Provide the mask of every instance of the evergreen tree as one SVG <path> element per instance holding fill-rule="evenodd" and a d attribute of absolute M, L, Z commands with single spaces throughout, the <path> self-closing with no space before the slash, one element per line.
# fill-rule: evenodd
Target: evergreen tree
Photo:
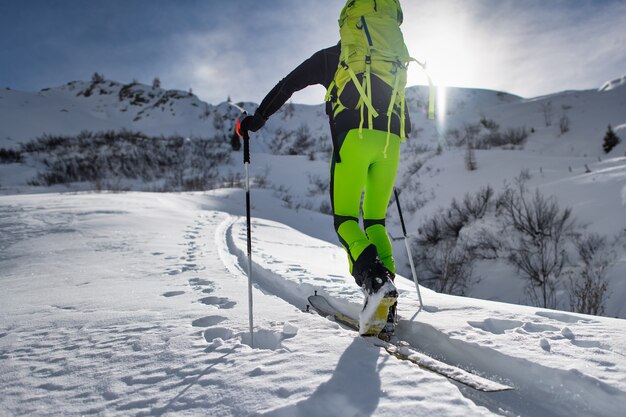
<path fill-rule="evenodd" d="M 95 72 L 92 76 L 92 83 L 94 84 L 101 83 L 105 81 L 104 75 L 97 72 Z"/>
<path fill-rule="evenodd" d="M 603 148 L 606 153 L 609 153 L 615 146 L 619 144 L 621 140 L 620 139 L 615 133 L 612 129 L 610 125 L 609 125 L 606 133 L 604 137 L 604 139 Z"/>

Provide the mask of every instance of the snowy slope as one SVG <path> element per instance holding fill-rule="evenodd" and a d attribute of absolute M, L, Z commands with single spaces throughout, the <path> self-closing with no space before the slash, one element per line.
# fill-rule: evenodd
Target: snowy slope
<path fill-rule="evenodd" d="M 84 415 L 165 415 L 276 416 L 415 415 L 616 416 L 626 405 L 626 326 L 623 321 L 441 295 L 422 289 L 426 308 L 415 317 L 416 301 L 411 281 L 398 277 L 401 294 L 399 335 L 429 354 L 515 386 L 515 391 L 482 395 L 391 356 L 338 324 L 305 311 L 306 298 L 314 289 L 328 295 L 336 306 L 347 312 L 358 310 L 361 297 L 346 272 L 346 262 L 341 248 L 291 228 L 284 223 L 304 224 L 292 210 L 282 209 L 270 192 L 254 191 L 253 256 L 255 347 L 249 346 L 245 269 L 242 254 L 245 247 L 245 223 L 241 218 L 244 196 L 240 189 L 190 194 L 49 194 L 0 197 L 0 277 L 3 289 L 0 295 L 0 416 Z M 307 229 L 331 229 L 327 217 L 311 212 Z"/>
<path fill-rule="evenodd" d="M 76 134 L 84 130 L 94 131 L 128 129 L 141 131 L 147 134 L 162 135 L 178 134 L 192 136 L 200 134 L 210 135 L 215 133 L 214 122 L 215 107 L 203 102 L 191 93 L 175 90 L 167 90 L 133 82 L 128 84 L 103 79 L 101 82 L 92 82 L 74 81 L 58 87 L 44 89 L 36 93 L 24 92 L 8 89 L 0 90 L 0 109 L 4 115 L 0 127 L 0 145 L 9 146 L 24 142 L 44 134 Z M 223 105 L 221 109 L 226 109 L 230 106 Z"/>
<path fill-rule="evenodd" d="M 613 242 L 617 258 L 607 275 L 610 286 L 605 315 L 626 318 L 623 300 L 626 294 L 626 215 L 626 92 L 621 77 L 596 90 L 562 92 L 542 97 L 527 99 L 496 91 L 442 87 L 438 92 L 438 120 L 427 121 L 423 111 L 427 98 L 427 88 L 413 86 L 407 90 L 408 107 L 415 130 L 411 138 L 404 144 L 401 164 L 396 184 L 401 188 L 410 235 L 415 236 L 425 221 L 449 206 L 453 198 L 459 199 L 488 185 L 499 192 L 523 171 L 530 175 L 528 186 L 556 199 L 562 208 L 571 207 L 578 223 L 586 225 L 586 232 L 596 232 Z M 226 142 L 239 111 L 225 103 L 211 106 L 188 92 L 166 90 L 136 83 L 124 84 L 104 79 L 100 82 L 75 82 L 34 93 L 0 90 L 0 147 L 14 148 L 44 133 L 75 134 L 83 130 L 131 129 L 157 135 L 179 134 L 185 137 L 220 138 Z M 305 229 L 308 234 L 335 242 L 333 231 L 308 222 L 304 213 L 330 211 L 327 186 L 330 142 L 323 105 L 311 106 L 288 104 L 269 120 L 263 129 L 252 135 L 252 166 L 253 188 L 261 187 L 280 199 L 280 205 L 293 209 L 304 217 L 293 221 L 290 209 L 280 221 Z M 48 154 L 40 153 L 20 163 L 0 164 L 0 194 L 72 192 L 97 188 L 128 189 L 139 191 L 161 189 L 160 183 L 114 177 L 102 183 L 85 182 L 47 187 L 29 185 L 39 172 L 45 171 Z M 525 128 L 530 135 L 522 149 L 493 148 L 476 150 L 478 170 L 470 172 L 464 167 L 465 148 L 455 146 L 450 139 L 455 129 L 462 134 L 465 126 L 480 124 L 481 120 L 496 123 L 501 130 Z M 466 293 L 473 297 L 515 303 L 529 303 L 520 273 L 509 266 L 488 264 L 477 267 L 476 274 L 482 280 Z M 243 172 L 240 152 L 233 152 L 230 161 L 216 167 L 218 187 L 237 186 Z M 602 149 L 602 139 L 609 123 L 623 141 L 607 156 Z M 291 146 L 300 133 L 312 138 L 312 144 L 297 156 L 289 155 Z M 394 250 L 401 273 L 409 273 L 403 241 L 396 241 Z M 394 208 L 388 214 L 391 234 L 400 236 L 399 220 Z M 570 122 L 569 131 L 561 134 L 558 121 L 565 114 Z M 552 113 L 551 125 L 546 127 L 545 110 L 548 106 Z M 257 105 L 246 102 L 243 106 L 252 111 Z M 434 151 L 440 143 L 444 149 L 440 154 Z"/>

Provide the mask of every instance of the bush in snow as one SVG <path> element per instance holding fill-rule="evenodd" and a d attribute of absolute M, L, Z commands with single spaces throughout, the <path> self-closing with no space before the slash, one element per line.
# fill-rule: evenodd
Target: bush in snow
<path fill-rule="evenodd" d="M 307 189 L 307 195 L 310 197 L 314 197 L 318 195 L 326 195 L 328 192 L 329 182 L 326 178 L 322 179 L 319 175 L 308 174 L 308 181 L 311 186 Z"/>
<path fill-rule="evenodd" d="M 91 182 L 97 185 L 120 179 L 164 182 L 166 190 L 201 190 L 212 188 L 218 176 L 217 165 L 227 163 L 231 157 L 229 147 L 222 137 L 189 139 L 178 136 L 164 137 L 150 137 L 142 133 L 123 130 L 118 132 L 112 131 L 96 133 L 85 131 L 76 136 L 44 136 L 23 145 L 23 152 L 42 163 L 46 169 L 30 182 L 34 185 L 44 185 L 65 184 L 75 182 Z"/>
<path fill-rule="evenodd" d="M 441 293 L 457 295 L 465 295 L 467 292 L 476 281 L 473 276 L 473 269 L 474 261 L 471 250 L 461 243 L 451 239 L 446 239 L 441 241 L 436 245 L 427 247 L 420 253 L 419 260 L 420 268 L 423 272 L 424 276 L 423 282 L 430 288 Z"/>
<path fill-rule="evenodd" d="M 494 147 L 500 147 L 515 148 L 523 146 L 529 135 L 529 133 L 526 127 L 508 128 L 502 131 L 499 125 L 494 121 L 483 118 L 479 123 L 473 124 L 466 124 L 462 132 L 457 129 L 448 130 L 445 135 L 446 142 L 453 146 L 468 146 L 468 142 L 472 144 L 474 149 L 490 149 Z"/>
<path fill-rule="evenodd" d="M 518 179 L 516 188 L 507 187 L 498 200 L 498 206 L 503 217 L 506 229 L 505 233 L 511 238 L 504 244 L 508 253 L 508 261 L 520 270 L 528 280 L 527 290 L 530 297 L 536 305 L 547 308 L 557 308 L 558 301 L 555 295 L 561 286 L 560 280 L 568 259 L 567 252 L 567 246 L 575 234 L 575 225 L 570 207 L 562 211 L 554 198 L 545 198 L 538 190 L 532 195 L 528 192 L 524 180 Z"/>
<path fill-rule="evenodd" d="M 329 146 L 329 139 L 325 135 L 317 137 L 312 136 L 309 126 L 303 122 L 296 130 L 286 130 L 282 128 L 276 129 L 274 137 L 268 144 L 269 149 L 273 154 L 280 155 L 306 155 L 311 159 L 315 159 L 315 153 L 320 152 L 324 155 L 329 155 L 333 148 Z"/>
<path fill-rule="evenodd" d="M 479 257 L 476 250 L 477 246 L 473 236 L 462 234 L 463 229 L 475 221 L 484 217 L 489 207 L 493 205 L 493 191 L 492 187 L 485 187 L 474 195 L 467 194 L 460 203 L 454 198 L 450 208 L 427 220 L 420 229 L 420 238 L 416 241 L 414 253 L 418 254 L 416 264 L 421 273 L 424 284 L 435 291 L 457 295 L 464 295 L 479 280 L 473 275 L 474 263 Z"/>
<path fill-rule="evenodd" d="M 552 125 L 553 112 L 552 105 L 551 101 L 548 101 L 542 104 L 542 111 L 544 118 L 545 126 L 548 127 Z"/>
<path fill-rule="evenodd" d="M 561 135 L 565 134 L 566 133 L 570 130 L 570 121 L 569 117 L 566 112 L 564 109 L 560 119 L 559 120 L 559 130 Z"/>
<path fill-rule="evenodd" d="M 419 271 L 420 282 L 434 290 L 459 295 L 466 294 L 478 280 L 474 275 L 476 261 L 508 264 L 516 268 L 527 283 L 526 288 L 529 303 L 536 306 L 553 308 L 570 308 L 574 311 L 589 314 L 602 314 L 609 290 L 606 275 L 615 262 L 615 253 L 605 238 L 594 234 L 581 237 L 580 226 L 573 218 L 571 208 L 561 209 L 554 198 L 547 198 L 537 191 L 531 192 L 525 187 L 530 175 L 524 170 L 517 179 L 514 186 L 507 185 L 499 195 L 495 196 L 492 187 L 487 187 L 472 195 L 468 194 L 461 200 L 454 199 L 448 208 L 427 219 L 418 230 L 420 237 L 413 242 L 415 263 Z"/>
<path fill-rule="evenodd" d="M 304 155 L 309 151 L 313 144 L 309 127 L 305 124 L 301 124 L 295 133 L 295 139 L 293 143 L 289 148 L 287 152 L 290 155 Z"/>
<path fill-rule="evenodd" d="M 478 168 L 476 158 L 474 147 L 471 142 L 468 141 L 465 156 L 465 166 L 468 171 L 473 171 L 477 169 Z"/>
<path fill-rule="evenodd" d="M 95 72 L 92 76 L 90 85 L 84 90 L 78 92 L 76 96 L 80 96 L 83 95 L 84 97 L 88 97 L 92 95 L 95 89 L 99 84 L 103 84 L 105 81 L 104 75 L 101 74 L 97 72 Z"/>
<path fill-rule="evenodd" d="M 23 161 L 22 152 L 17 150 L 10 149 L 0 148 L 0 163 L 19 163 Z"/>
<path fill-rule="evenodd" d="M 570 304 L 572 311 L 587 314 L 600 315 L 604 313 L 605 309 L 605 303 L 608 297 L 608 283 L 606 276 L 609 269 L 616 261 L 616 254 L 608 243 L 606 238 L 594 233 L 579 238 L 576 242 L 576 248 L 581 265 L 577 274 L 574 270 L 570 279 Z"/>
<path fill-rule="evenodd" d="M 615 133 L 612 129 L 613 128 L 609 125 L 603 141 L 603 149 L 605 153 L 609 153 L 613 148 L 619 144 L 621 140 L 620 139 Z"/>

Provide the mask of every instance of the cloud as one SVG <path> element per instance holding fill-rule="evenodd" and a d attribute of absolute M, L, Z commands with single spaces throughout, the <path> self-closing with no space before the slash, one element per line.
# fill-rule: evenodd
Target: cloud
<path fill-rule="evenodd" d="M 231 96 L 233 100 L 242 100 L 260 102 L 276 83 L 304 60 L 320 49 L 335 44 L 338 39 L 338 28 L 335 16 L 340 11 L 329 7 L 320 8 L 318 2 L 309 0 L 301 2 L 289 2 L 275 7 L 257 8 L 252 11 L 229 10 L 212 17 L 210 23 L 193 31 L 174 35 L 167 43 L 167 48 L 173 51 L 170 61 L 166 63 L 162 80 L 165 85 L 190 85 L 201 98 L 214 103 L 222 101 Z M 323 92 L 318 89 L 309 89 L 295 96 L 296 100 L 319 103 L 323 102 Z"/>
<path fill-rule="evenodd" d="M 260 101 L 275 84 L 298 64 L 318 50 L 338 41 L 337 19 L 344 1 L 290 0 L 184 1 L 96 2 L 88 8 L 79 0 L 56 2 L 31 0 L 26 4 L 10 3 L 0 15 L 0 23 L 9 35 L 0 39 L 1 82 L 14 88 L 31 89 L 56 85 L 75 79 L 88 79 L 95 70 L 124 83 L 134 79 L 147 83 L 158 75 L 164 88 L 193 89 L 202 99 L 214 103 L 224 100 L 229 94 L 235 100 Z M 409 49 L 416 58 L 427 59 L 433 74 L 449 85 L 497 89 L 529 97 L 568 89 L 595 88 L 607 80 L 623 75 L 626 69 L 626 3 L 620 0 L 527 0 L 523 2 L 508 0 L 403 0 L 405 22 L 402 26 Z M 318 88 L 309 88 L 293 97 L 296 102 L 321 103 L 324 91 Z M 409 78 L 410 84 L 423 83 L 425 79 L 416 70 Z"/>
<path fill-rule="evenodd" d="M 440 45 L 438 37 L 452 36 L 453 45 L 446 51 L 440 51 L 439 55 L 461 51 L 458 57 L 447 57 L 446 63 L 456 71 L 453 85 L 499 89 L 529 97 L 567 89 L 596 88 L 606 80 L 620 75 L 625 71 L 626 51 L 626 4 L 616 1 L 598 1 L 582 0 L 549 2 L 531 1 L 480 1 L 476 2 L 452 1 L 426 1 L 405 4 L 405 14 L 419 30 L 414 29 L 415 49 L 422 48 L 429 52 L 429 44 Z"/>

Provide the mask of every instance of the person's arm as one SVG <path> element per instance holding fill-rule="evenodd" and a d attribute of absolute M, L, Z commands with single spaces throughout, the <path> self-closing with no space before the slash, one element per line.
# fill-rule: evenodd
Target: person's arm
<path fill-rule="evenodd" d="M 325 55 L 323 50 L 316 53 L 302 63 L 276 85 L 267 95 L 261 103 L 257 111 L 264 119 L 267 119 L 281 108 L 294 93 L 308 86 L 323 83 L 325 76 L 324 70 L 325 68 Z"/>
<path fill-rule="evenodd" d="M 259 106 L 254 115 L 246 118 L 242 121 L 241 128 L 243 130 L 255 132 L 263 126 L 266 120 L 279 110 L 295 92 L 301 90 L 307 86 L 327 83 L 328 77 L 329 58 L 328 53 L 339 53 L 332 48 L 338 49 L 338 47 L 333 47 L 316 52 L 313 56 L 303 62 L 284 78 L 268 93 Z M 335 62 L 333 70 L 337 67 Z"/>

